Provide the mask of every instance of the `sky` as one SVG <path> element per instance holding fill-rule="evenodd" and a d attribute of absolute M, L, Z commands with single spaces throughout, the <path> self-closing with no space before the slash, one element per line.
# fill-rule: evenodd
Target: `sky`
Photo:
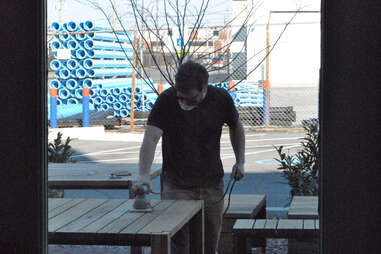
<path fill-rule="evenodd" d="M 95 9 L 88 4 L 88 0 L 47 0 L 48 13 L 48 26 L 54 21 L 58 21 L 58 11 L 61 1 L 63 7 L 61 12 L 62 14 L 62 22 L 74 21 L 79 22 L 87 20 L 91 20 L 97 24 L 102 25 L 107 24 L 107 20 L 101 11 Z M 299 6 L 304 6 L 306 10 L 320 10 L 320 0 L 267 0 L 257 1 L 253 0 L 255 4 L 260 4 L 255 14 L 256 19 L 263 22 L 267 20 L 269 10 L 295 10 Z M 232 0 L 209 0 L 208 6 L 204 20 L 206 25 L 221 25 L 225 22 L 231 19 L 232 13 Z M 135 25 L 133 18 L 132 11 L 130 7 L 129 0 L 112 0 L 117 7 L 118 13 L 122 18 L 124 24 L 131 27 Z M 156 3 L 159 2 L 159 23 L 164 23 L 165 21 L 163 4 L 164 0 L 136 0 L 140 6 L 143 1 L 145 7 L 151 9 L 154 16 L 156 19 Z M 195 8 L 200 8 L 202 0 L 191 0 L 191 4 L 187 12 L 190 24 L 194 20 Z M 102 6 L 105 11 L 109 14 L 111 13 L 110 0 L 92 0 Z M 283 18 L 279 15 L 273 19 L 273 23 Z M 176 15 L 173 11 L 169 15 Z M 180 3 L 185 1 L 180 0 Z"/>

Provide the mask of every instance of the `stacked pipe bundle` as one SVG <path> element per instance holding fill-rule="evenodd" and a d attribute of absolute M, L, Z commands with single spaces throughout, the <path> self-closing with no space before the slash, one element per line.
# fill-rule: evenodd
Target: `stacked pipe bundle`
<path fill-rule="evenodd" d="M 256 84 L 251 84 L 244 82 L 242 82 L 235 86 L 235 91 L 234 95 L 232 95 L 234 102 L 237 107 L 263 107 L 263 90 Z"/>
<path fill-rule="evenodd" d="M 133 50 L 131 43 L 131 34 L 113 34 L 111 28 L 97 27 L 90 21 L 86 21 L 78 24 L 74 22 L 61 23 L 53 22 L 51 28 L 56 34 L 50 45 L 56 58 L 50 62 L 50 67 L 55 73 L 55 79 L 51 80 L 49 86 L 57 89 L 58 116 L 61 118 L 82 112 L 80 106 L 82 98 L 82 88 L 87 87 L 90 91 L 90 110 L 101 110 L 114 109 L 114 116 L 128 116 L 131 110 L 127 104 L 131 99 L 132 74 L 133 70 L 132 64 Z M 61 60 L 57 58 L 59 49 L 70 50 L 70 59 Z M 135 97 L 136 101 L 135 105 L 137 110 L 141 109 L 141 104 L 142 98 L 136 96 L 142 96 L 137 87 Z M 136 82 L 136 87 L 142 86 L 142 81 L 137 79 Z"/>

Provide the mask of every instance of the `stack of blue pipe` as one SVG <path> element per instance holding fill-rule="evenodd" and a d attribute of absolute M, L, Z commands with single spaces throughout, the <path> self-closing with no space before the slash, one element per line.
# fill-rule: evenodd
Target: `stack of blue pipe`
<path fill-rule="evenodd" d="M 125 117 L 130 115 L 132 76 L 133 69 L 132 65 L 133 49 L 131 43 L 131 34 L 115 34 L 111 32 L 98 32 L 101 31 L 112 31 L 112 28 L 96 27 L 92 21 L 85 21 L 78 24 L 74 22 L 60 23 L 54 22 L 51 25 L 53 32 L 57 33 L 50 45 L 56 58 L 50 62 L 50 67 L 55 73 L 55 79 L 50 81 L 49 86 L 57 89 L 58 118 L 62 118 L 82 112 L 82 89 L 87 86 L 90 91 L 90 110 L 95 109 L 99 111 L 103 111 L 113 109 L 113 116 L 118 116 Z M 134 106 L 135 110 L 142 110 L 143 100 L 147 100 L 149 103 L 145 109 L 149 109 L 153 98 L 152 91 L 142 80 L 136 79 L 136 84 Z M 57 59 L 57 50 L 64 49 L 70 50 L 70 59 L 63 60 Z M 84 33 L 69 34 L 69 32 L 90 32 Z M 143 98 L 143 90 L 146 92 Z"/>

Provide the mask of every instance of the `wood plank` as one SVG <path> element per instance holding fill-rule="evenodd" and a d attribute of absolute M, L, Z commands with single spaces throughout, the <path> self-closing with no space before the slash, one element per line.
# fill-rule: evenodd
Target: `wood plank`
<path fill-rule="evenodd" d="M 79 232 L 85 233 L 89 233 L 98 232 L 107 225 L 111 223 L 115 220 L 117 219 L 125 213 L 129 211 L 128 210 L 132 208 L 133 201 L 132 199 L 126 200 L 128 199 L 122 201 L 124 202 L 118 207 L 113 210 L 109 213 L 106 214 L 97 220 L 85 227 L 79 230 Z"/>
<path fill-rule="evenodd" d="M 253 228 L 255 221 L 254 219 L 237 219 L 233 227 L 234 230 L 247 231 L 251 231 L 252 227 Z"/>
<path fill-rule="evenodd" d="M 153 221 L 155 219 L 176 201 L 172 200 L 163 200 L 156 206 L 155 206 L 152 212 L 144 214 L 144 216 L 130 224 L 128 227 L 121 231 L 121 233 L 126 234 L 136 234 L 143 228 Z"/>
<path fill-rule="evenodd" d="M 72 199 L 62 198 L 49 198 L 48 201 L 48 211 L 54 210 L 56 208 L 71 200 Z"/>
<path fill-rule="evenodd" d="M 257 229 L 264 229 L 266 224 L 266 221 L 268 220 L 264 219 L 256 219 L 255 222 L 254 227 L 252 228 Z"/>
<path fill-rule="evenodd" d="M 74 207 L 80 203 L 85 201 L 83 200 L 85 199 L 70 199 L 69 201 L 60 206 L 53 210 L 48 212 L 48 219 L 50 220 L 62 213 Z"/>
<path fill-rule="evenodd" d="M 280 219 L 278 223 L 278 225 L 277 229 L 280 230 L 293 230 L 297 229 L 298 230 L 303 229 L 303 220 L 297 219 L 293 220 L 285 219 Z"/>
<path fill-rule="evenodd" d="M 98 233 L 115 233 L 113 234 L 119 233 L 124 229 L 134 222 L 134 221 L 139 219 L 140 218 L 145 215 L 145 213 L 139 212 L 131 212 L 128 210 L 132 209 L 133 201 L 132 199 L 131 207 L 123 214 L 117 219 L 113 221 L 98 231 Z M 155 206 L 161 201 L 157 200 L 151 200 L 151 205 L 155 208 Z"/>
<path fill-rule="evenodd" d="M 320 224 L 319 223 L 319 219 L 315 220 L 315 227 L 318 231 L 319 230 Z"/>
<path fill-rule="evenodd" d="M 240 202 L 247 203 L 255 203 L 259 202 L 265 198 L 265 195 L 261 194 L 232 194 L 231 197 L 231 202 L 240 203 Z M 225 200 L 226 202 L 228 199 L 228 197 L 226 197 Z"/>
<path fill-rule="evenodd" d="M 94 209 L 83 215 L 76 220 L 70 223 L 56 231 L 57 232 L 77 232 L 88 225 L 102 217 L 106 214 L 120 206 L 124 201 L 119 199 L 110 199 L 112 200 L 107 200 L 106 202 Z"/>
<path fill-rule="evenodd" d="M 159 231 L 169 232 L 170 237 L 172 236 L 198 212 L 202 207 L 202 201 L 196 200 L 178 200 L 166 210 L 166 212 L 160 215 L 153 221 L 141 230 L 138 234 L 149 234 L 152 232 L 161 232 Z"/>
<path fill-rule="evenodd" d="M 310 219 L 307 219 L 302 222 L 304 222 L 303 227 L 306 230 L 315 230 L 315 221 Z"/>
<path fill-rule="evenodd" d="M 279 219 L 267 219 L 265 227 L 265 229 L 271 229 L 275 230 L 277 228 L 278 220 Z"/>
<path fill-rule="evenodd" d="M 49 222 L 49 232 L 54 232 L 64 226 L 74 221 L 84 214 L 93 209 L 94 209 L 107 201 L 106 199 L 86 199 L 86 200 L 73 207 L 72 209 L 67 210 L 64 212 L 56 216 L 52 219 Z"/>

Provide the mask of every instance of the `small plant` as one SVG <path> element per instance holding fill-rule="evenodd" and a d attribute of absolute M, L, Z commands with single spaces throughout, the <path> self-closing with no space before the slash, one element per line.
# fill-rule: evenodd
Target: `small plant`
<path fill-rule="evenodd" d="M 71 141 L 70 137 L 67 137 L 67 138 L 64 144 L 62 144 L 62 133 L 58 132 L 57 137 L 54 141 L 49 143 L 48 146 L 48 162 L 59 163 L 65 163 L 69 161 L 72 154 L 71 150 L 71 146 L 69 145 Z"/>
<path fill-rule="evenodd" d="M 49 143 L 48 146 L 48 162 L 59 163 L 76 162 L 70 159 L 70 158 L 72 154 L 71 150 L 71 146 L 69 145 L 71 141 L 70 137 L 67 138 L 64 144 L 62 144 L 62 133 L 58 132 L 57 137 L 54 141 Z M 48 188 L 48 197 L 51 198 L 63 198 L 64 196 L 64 190 L 60 190 L 52 189 Z"/>
<path fill-rule="evenodd" d="M 318 167 L 319 149 L 318 145 L 319 137 L 319 131 L 317 119 L 311 119 L 303 122 L 303 128 L 305 129 L 306 133 L 305 137 L 301 140 L 302 149 L 293 155 L 286 154 L 283 150 L 283 146 L 278 147 L 274 146 L 279 155 L 280 159 L 274 159 L 281 164 L 278 170 L 282 170 L 282 176 L 288 180 L 288 183 L 291 188 L 290 192 L 291 198 L 295 195 L 305 196 L 316 195 L 318 194 L 318 185 L 319 171 Z"/>

